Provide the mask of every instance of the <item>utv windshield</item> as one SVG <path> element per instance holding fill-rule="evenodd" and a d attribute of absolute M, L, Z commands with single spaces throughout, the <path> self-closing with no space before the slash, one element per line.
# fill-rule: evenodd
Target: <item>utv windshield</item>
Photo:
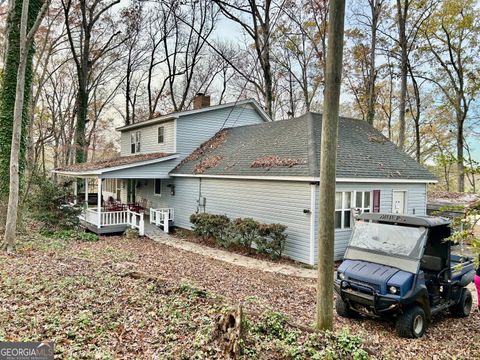
<path fill-rule="evenodd" d="M 426 237 L 427 229 L 423 227 L 413 227 L 393 225 L 369 222 L 358 222 L 355 226 L 349 246 L 361 250 L 383 254 L 389 256 L 403 257 L 418 260 L 423 256 L 423 249 Z"/>

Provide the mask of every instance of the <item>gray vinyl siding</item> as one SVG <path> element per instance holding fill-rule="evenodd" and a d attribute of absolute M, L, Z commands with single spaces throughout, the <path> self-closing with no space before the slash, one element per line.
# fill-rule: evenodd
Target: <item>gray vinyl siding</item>
<path fill-rule="evenodd" d="M 370 183 L 337 183 L 336 187 L 336 191 L 367 191 L 380 190 L 380 212 L 385 213 L 392 213 L 393 190 L 407 191 L 407 214 L 426 215 L 426 184 L 380 183 L 376 184 Z M 344 253 L 351 236 L 351 229 L 335 230 L 335 260 L 339 260 L 343 258 Z M 318 242 L 315 240 L 315 253 L 316 255 Z M 316 199 L 318 199 L 318 188 L 317 186 Z M 318 212 L 318 201 L 316 201 L 317 207 Z"/>
<path fill-rule="evenodd" d="M 167 195 L 158 200 L 159 207 L 169 206 L 175 208 L 175 225 L 184 228 L 192 228 L 188 217 L 198 210 L 214 214 L 225 214 L 231 218 L 244 217 L 251 217 L 258 221 L 266 223 L 280 223 L 286 225 L 288 235 L 285 252 L 286 256 L 305 263 L 309 263 L 309 245 L 310 215 L 303 212 L 310 207 L 310 185 L 304 182 L 265 181 L 222 179 L 176 178 L 175 179 L 175 197 Z M 206 206 L 199 209 L 197 200 L 199 196 L 200 186 L 202 196 L 206 198 Z"/>
<path fill-rule="evenodd" d="M 158 152 L 173 153 L 175 152 L 175 119 L 162 123 L 146 126 L 128 131 L 122 132 L 120 141 L 121 149 L 121 155 L 126 156 L 131 155 L 131 134 L 139 130 L 141 134 L 140 151 L 138 154 L 142 154 Z M 160 144 L 158 142 L 158 128 L 162 126 L 164 127 L 164 143 Z"/>
<path fill-rule="evenodd" d="M 188 115 L 181 118 L 177 124 L 177 152 L 183 156 L 187 156 L 200 145 L 212 137 L 219 131 L 224 128 L 263 123 L 264 121 L 256 110 L 249 105 L 245 105 L 242 107 L 226 108 L 204 113 Z"/>

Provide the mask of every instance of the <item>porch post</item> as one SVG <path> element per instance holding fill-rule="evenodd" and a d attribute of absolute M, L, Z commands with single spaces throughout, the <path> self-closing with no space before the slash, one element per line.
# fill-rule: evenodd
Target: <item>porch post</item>
<path fill-rule="evenodd" d="M 88 210 L 88 178 L 85 178 L 85 206 Z"/>
<path fill-rule="evenodd" d="M 98 199 L 97 197 L 98 214 L 97 212 L 98 218 L 98 228 L 102 227 L 101 226 L 101 211 L 102 187 L 102 180 L 103 179 L 99 178 L 97 180 L 97 193 Z"/>
<path fill-rule="evenodd" d="M 78 190 L 77 185 L 77 178 L 75 178 L 73 183 L 74 189 L 74 198 L 73 202 L 75 206 L 77 203 Z"/>

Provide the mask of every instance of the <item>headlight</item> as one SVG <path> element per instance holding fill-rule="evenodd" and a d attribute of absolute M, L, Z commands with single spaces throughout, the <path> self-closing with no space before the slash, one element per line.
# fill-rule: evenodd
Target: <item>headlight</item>
<path fill-rule="evenodd" d="M 390 293 L 396 295 L 394 294 L 399 294 L 400 292 L 399 288 L 394 286 L 390 286 L 389 289 L 389 291 Z"/>
<path fill-rule="evenodd" d="M 344 280 L 345 278 L 345 277 L 344 273 L 340 272 L 338 273 L 338 277 L 340 280 Z"/>

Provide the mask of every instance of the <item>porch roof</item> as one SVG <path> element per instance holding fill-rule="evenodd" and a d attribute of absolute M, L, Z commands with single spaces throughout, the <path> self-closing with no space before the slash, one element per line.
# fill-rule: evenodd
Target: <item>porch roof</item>
<path fill-rule="evenodd" d="M 143 154 L 127 156 L 120 156 L 112 159 L 93 162 L 74 164 L 53 170 L 53 172 L 64 176 L 83 177 L 101 177 L 101 175 L 110 173 L 115 171 L 128 169 L 158 163 L 178 158 L 178 154 L 173 154 L 158 152 L 156 153 Z"/>

